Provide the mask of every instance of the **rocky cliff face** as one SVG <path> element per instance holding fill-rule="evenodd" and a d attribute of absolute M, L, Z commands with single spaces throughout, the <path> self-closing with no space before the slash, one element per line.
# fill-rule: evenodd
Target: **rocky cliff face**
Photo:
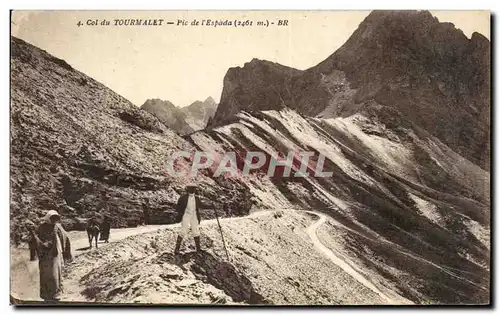
<path fill-rule="evenodd" d="M 226 75 L 220 104 L 212 125 L 220 125 L 226 116 L 235 114 L 241 110 L 279 109 L 287 106 L 309 116 L 331 117 L 346 116 L 363 111 L 366 106 L 374 103 L 392 107 L 418 125 L 438 138 L 458 153 L 485 169 L 489 169 L 490 65 L 490 42 L 482 35 L 475 32 L 470 40 L 450 23 L 441 23 L 427 11 L 375 11 L 370 14 L 342 47 L 320 64 L 305 71 L 300 71 L 265 61 L 253 60 L 242 68 L 231 68 Z"/>
<path fill-rule="evenodd" d="M 351 37 L 341 48 L 311 71 L 326 74 L 335 69 L 343 71 L 350 84 L 349 88 L 357 90 L 353 98 L 353 103 L 361 103 L 372 99 L 381 104 L 393 107 L 418 125 L 439 138 L 458 153 L 484 168 L 489 168 L 490 82 L 490 42 L 483 36 L 475 32 L 470 40 L 450 23 L 441 23 L 427 11 L 389 12 L 379 11 L 369 15 Z M 340 110 L 340 116 L 346 110 Z"/>
<path fill-rule="evenodd" d="M 240 67 L 230 68 L 224 78 L 224 84 L 220 103 L 217 111 L 212 121 L 212 125 L 219 125 L 231 120 L 231 116 L 237 113 L 241 110 L 254 111 L 269 109 L 279 109 L 294 104 L 292 84 L 295 77 L 301 75 L 302 71 L 264 60 L 253 59 L 241 68 Z"/>
<path fill-rule="evenodd" d="M 194 151 L 194 147 L 146 111 L 139 109 L 127 100 L 93 79 L 74 69 L 67 63 L 19 39 L 11 37 L 11 180 L 11 241 L 19 240 L 25 234 L 24 223 L 27 218 L 36 222 L 48 209 L 56 209 L 62 214 L 64 226 L 68 229 L 81 229 L 85 218 L 94 212 L 107 213 L 113 217 L 113 227 L 134 226 L 145 223 L 166 223 L 174 221 L 174 205 L 188 178 L 173 178 L 166 172 L 166 163 L 171 153 L 178 150 Z M 201 173 L 197 180 L 202 186 L 208 184 L 207 189 L 201 188 L 212 200 L 224 190 L 237 202 L 244 203 L 242 187 L 232 187 L 230 183 L 218 184 Z M 233 213 L 241 214 L 249 209 L 239 206 Z"/>

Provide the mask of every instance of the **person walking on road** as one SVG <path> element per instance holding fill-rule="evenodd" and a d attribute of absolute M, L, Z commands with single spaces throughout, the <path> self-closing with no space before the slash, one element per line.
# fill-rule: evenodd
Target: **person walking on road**
<path fill-rule="evenodd" d="M 40 289 L 40 297 L 45 301 L 51 303 L 57 303 L 60 299 L 60 295 L 63 291 L 62 282 L 62 270 L 64 263 L 72 260 L 71 246 L 69 238 L 66 232 L 60 224 L 60 217 L 57 211 L 49 210 L 37 230 L 33 227 L 29 228 L 30 235 L 36 245 L 36 251 L 38 255 L 39 261 Z"/>
<path fill-rule="evenodd" d="M 101 222 L 100 230 L 101 228 L 100 240 L 104 240 L 106 242 L 104 243 L 109 243 L 110 232 L 111 224 L 111 219 L 108 215 L 104 215 L 104 218 L 102 224 Z"/>
<path fill-rule="evenodd" d="M 186 193 L 179 197 L 176 208 L 177 214 L 177 223 L 181 222 L 181 228 L 176 243 L 174 253 L 179 255 L 182 240 L 187 237 L 189 230 L 194 238 L 197 251 L 201 251 L 200 236 L 199 226 L 201 219 L 200 210 L 206 208 L 197 194 L 197 185 L 188 185 L 186 188 Z"/>

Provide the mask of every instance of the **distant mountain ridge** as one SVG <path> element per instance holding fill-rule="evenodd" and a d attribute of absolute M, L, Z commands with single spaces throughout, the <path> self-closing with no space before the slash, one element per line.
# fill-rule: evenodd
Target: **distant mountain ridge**
<path fill-rule="evenodd" d="M 174 105 L 168 101 L 157 99 L 148 99 L 140 108 L 144 110 L 155 116 L 164 124 L 168 127 L 180 134 L 187 134 L 195 131 L 187 124 L 186 119 L 187 118 L 184 112 L 180 110 Z"/>
<path fill-rule="evenodd" d="M 195 101 L 190 105 L 179 109 L 186 114 L 186 121 L 191 128 L 196 131 L 200 130 L 206 127 L 209 119 L 213 117 L 216 111 L 218 105 L 212 97 L 209 97 L 203 101 Z"/>
<path fill-rule="evenodd" d="M 168 127 L 182 135 L 188 134 L 206 127 L 208 120 L 214 115 L 217 108 L 217 104 L 212 97 L 208 97 L 205 101 L 194 101 L 191 105 L 184 107 L 177 107 L 169 101 L 157 99 L 148 99 L 140 108 L 152 114 Z"/>

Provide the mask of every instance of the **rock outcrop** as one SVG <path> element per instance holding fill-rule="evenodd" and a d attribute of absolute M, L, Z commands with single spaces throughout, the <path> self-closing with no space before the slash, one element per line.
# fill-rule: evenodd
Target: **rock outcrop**
<path fill-rule="evenodd" d="M 293 95 L 293 85 L 294 78 L 301 75 L 302 71 L 271 62 L 254 58 L 242 67 L 230 68 L 224 78 L 222 95 L 220 103 L 211 124 L 214 125 L 220 125 L 226 123 L 231 120 L 231 116 L 242 110 L 249 111 L 254 111 L 272 109 L 279 109 L 285 107 L 293 107 L 294 102 Z"/>

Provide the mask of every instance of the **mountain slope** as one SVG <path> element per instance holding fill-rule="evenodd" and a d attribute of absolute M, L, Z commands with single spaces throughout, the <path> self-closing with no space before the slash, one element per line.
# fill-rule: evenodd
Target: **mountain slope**
<path fill-rule="evenodd" d="M 353 98 L 354 103 L 361 103 L 365 100 L 373 99 L 380 104 L 395 108 L 419 126 L 440 139 L 452 149 L 482 167 L 487 168 L 489 163 L 490 71 L 490 42 L 482 35 L 474 33 L 470 40 L 450 23 L 441 23 L 427 11 L 375 11 L 368 16 L 345 44 L 331 56 L 310 71 L 316 73 L 328 74 L 333 68 L 344 71 L 351 88 L 357 90 Z"/>
<path fill-rule="evenodd" d="M 283 177 L 269 178 L 260 172 L 227 178 L 248 187 L 262 211 L 251 211 L 249 217 L 221 219 L 220 225 L 224 234 L 223 245 L 217 221 L 202 221 L 202 246 L 207 250 L 198 254 L 192 252 L 195 245 L 185 241 L 182 255 L 174 256 L 172 252 L 179 226 L 170 226 L 163 231 L 132 237 L 111 245 L 106 251 L 95 251 L 84 254 L 69 268 L 67 299 L 81 301 L 124 303 L 226 303 L 265 304 L 483 304 L 489 301 L 490 247 L 489 234 L 489 174 L 452 151 L 438 139 L 393 113 L 393 109 L 376 107 L 368 117 L 358 114 L 344 118 L 324 119 L 304 117 L 290 110 L 240 113 L 232 124 L 191 134 L 189 138 L 197 148 L 207 151 L 235 151 L 240 156 L 251 149 L 269 153 L 308 150 L 320 152 L 327 157 L 326 170 L 333 172 L 332 177 Z M 232 200 L 222 193 L 218 199 L 231 206 Z M 295 174 L 299 168 L 290 164 Z"/>
<path fill-rule="evenodd" d="M 490 158 L 489 142 L 490 92 L 490 42 L 482 35 L 475 32 L 470 40 L 450 23 L 441 23 L 427 11 L 373 11 L 360 25 L 347 42 L 332 55 L 316 66 L 304 71 L 297 70 L 265 61 L 253 60 L 242 68 L 231 68 L 226 75 L 220 104 L 212 125 L 221 125 L 224 117 L 237 114 L 240 110 L 278 110 L 283 107 L 288 107 L 309 116 L 319 115 L 326 118 L 351 115 L 363 111 L 366 106 L 375 103 L 396 109 L 420 127 L 437 137 L 452 149 L 488 171 Z"/>
<path fill-rule="evenodd" d="M 94 212 L 109 213 L 113 218 L 115 227 L 134 226 L 145 223 L 168 223 L 174 221 L 174 205 L 185 184 L 193 179 L 171 177 L 166 170 L 166 164 L 171 153 L 178 150 L 193 151 L 194 147 L 168 128 L 152 115 L 139 109 L 127 100 L 93 79 L 74 69 L 65 62 L 15 37 L 11 37 L 11 209 L 11 240 L 18 241 L 26 232 L 23 222 L 27 219 L 37 222 L 47 209 L 56 209 L 62 214 L 64 226 L 68 229 L 81 229 L 85 218 Z M 244 188 L 225 183 L 221 185 L 201 173 L 196 180 L 208 198 L 217 201 L 216 195 L 226 195 L 238 202 L 244 203 Z M 241 206 L 234 210 L 235 214 L 248 213 L 248 209 Z"/>
<path fill-rule="evenodd" d="M 290 110 L 239 113 L 233 123 L 207 131 L 194 133 L 190 136 L 194 144 L 203 151 L 221 152 L 236 151 L 239 159 L 244 159 L 247 151 L 260 151 L 276 157 L 277 151 L 285 156 L 289 152 L 311 151 L 326 156 L 325 170 L 333 172 L 332 177 L 293 177 L 301 164 L 290 163 L 292 177 L 266 177 L 261 171 L 248 175 L 240 175 L 256 197 L 258 204 L 268 204 L 270 209 L 285 209 L 297 207 L 321 212 L 332 218 L 328 225 L 319 229 L 322 239 L 348 260 L 355 261 L 364 274 L 370 273 L 380 285 L 394 287 L 404 297 L 418 303 L 429 301 L 444 303 L 484 303 L 489 300 L 489 227 L 490 223 L 489 192 L 489 173 L 454 152 L 438 139 L 400 115 L 392 108 L 375 105 L 366 109 L 366 115 L 357 114 L 342 118 L 324 119 L 304 117 Z M 310 170 L 315 168 L 315 161 L 309 163 Z"/>

